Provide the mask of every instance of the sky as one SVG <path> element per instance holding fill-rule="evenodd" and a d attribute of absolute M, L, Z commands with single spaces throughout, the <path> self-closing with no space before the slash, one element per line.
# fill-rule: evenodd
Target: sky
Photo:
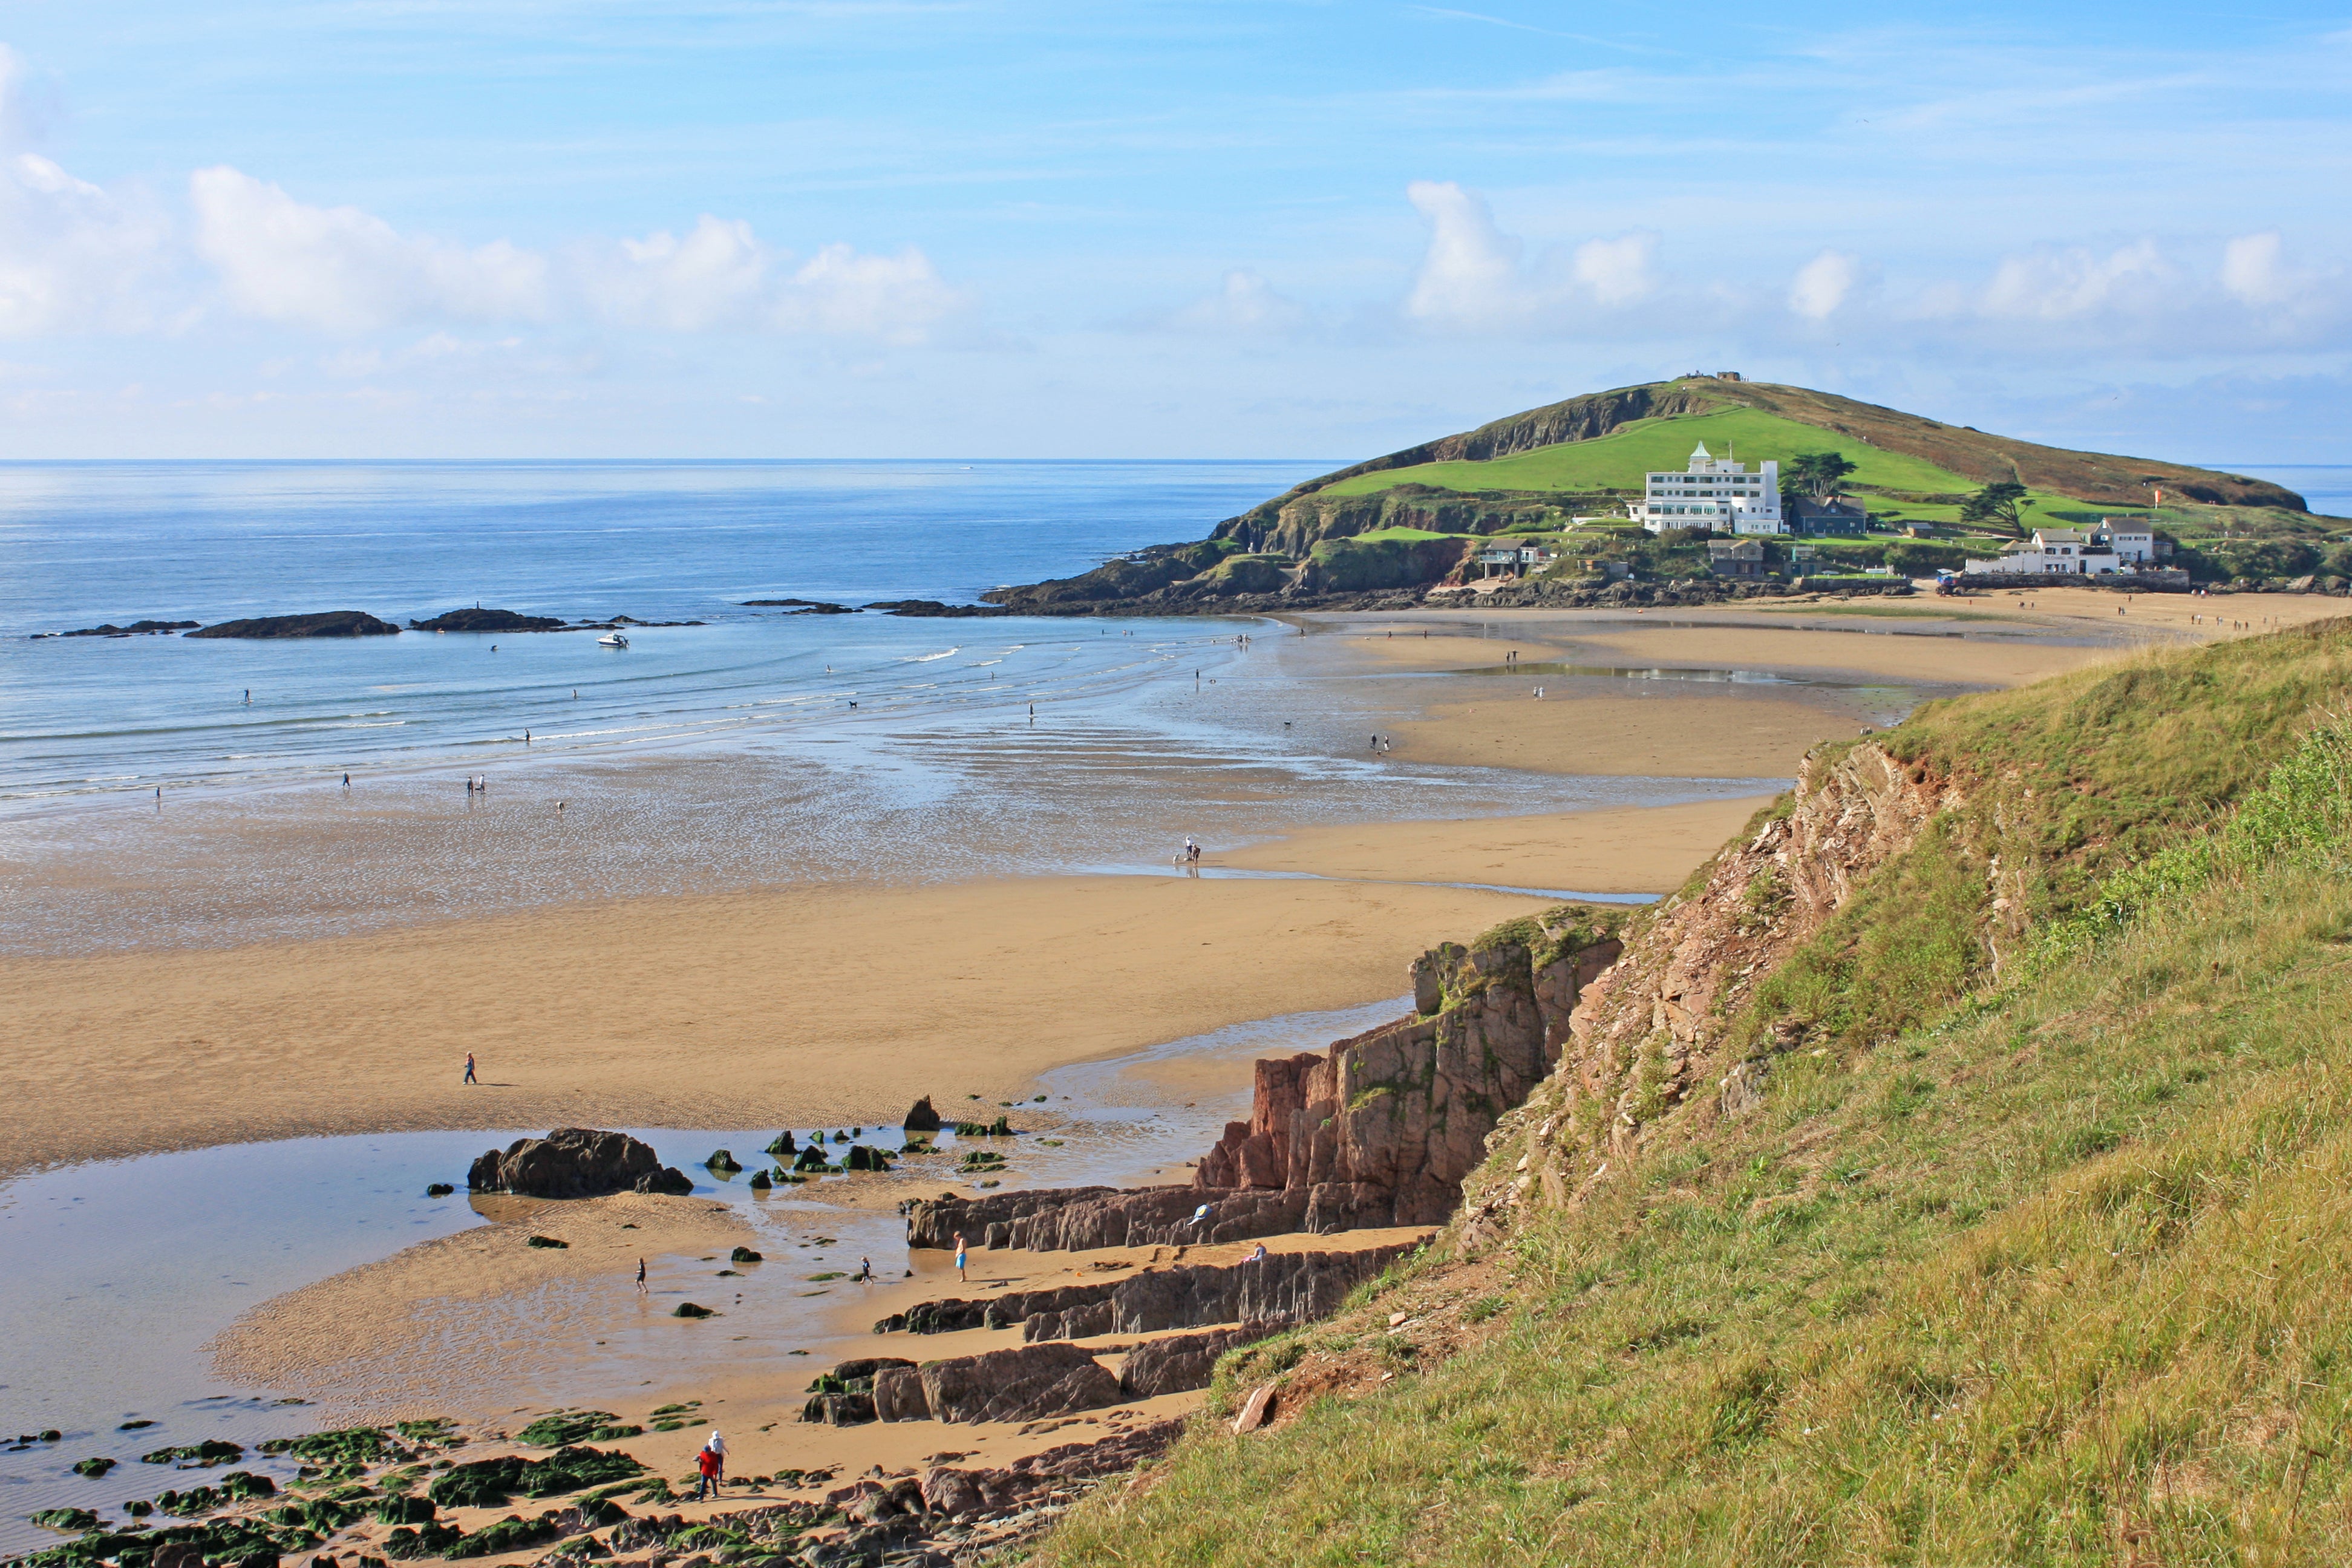
<path fill-rule="evenodd" d="M 0 458 L 1364 458 L 1580 393 L 1709 369 L 1799 384 L 2037 440 L 2196 462 L 2352 463 L 2352 5 L 2233 10 L 2156 0 L 1970 6 L 1317 3 L 1313 0 L 13 0 L 0 10 Z"/>

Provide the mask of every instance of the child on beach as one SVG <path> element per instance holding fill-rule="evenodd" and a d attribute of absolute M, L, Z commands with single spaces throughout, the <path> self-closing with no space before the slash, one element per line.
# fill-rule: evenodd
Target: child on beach
<path fill-rule="evenodd" d="M 955 1266 L 958 1271 L 960 1279 L 968 1282 L 966 1241 L 963 1233 L 958 1232 L 955 1237 Z"/>
<path fill-rule="evenodd" d="M 641 1257 L 637 1262 L 635 1280 L 636 1289 L 639 1294 L 648 1294 L 646 1264 Z"/>

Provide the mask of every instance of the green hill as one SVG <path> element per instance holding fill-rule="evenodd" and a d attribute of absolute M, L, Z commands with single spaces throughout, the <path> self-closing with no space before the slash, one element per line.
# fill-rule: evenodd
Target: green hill
<path fill-rule="evenodd" d="M 1662 582 L 1705 574 L 1704 551 L 1665 552 L 1626 542 L 1625 503 L 1641 497 L 1645 472 L 1683 468 L 1696 445 L 1753 465 L 1832 451 L 1855 465 L 1847 485 L 1882 531 L 1877 540 L 1832 541 L 1822 552 L 1832 571 L 1889 564 L 1908 574 L 1996 552 L 2010 535 L 2005 524 L 1964 521 L 1963 502 L 1990 483 L 2022 484 L 2021 526 L 2083 526 L 2116 514 L 2145 518 L 2179 549 L 2176 561 L 2200 581 L 2287 584 L 2301 577 L 2352 578 L 2352 521 L 2311 515 L 2302 496 L 2263 480 L 2155 459 L 2049 447 L 1801 387 L 1696 376 L 1581 395 L 1318 476 L 1217 525 L 1206 542 L 1155 547 L 1074 579 L 989 592 L 983 598 L 1010 608 L 1045 610 L 1141 600 L 1174 604 L 1255 594 L 1299 596 L 1425 586 L 1454 569 L 1476 537 L 1503 533 L 1546 536 L 1559 547 L 1555 575 L 1583 572 L 1580 561 L 1629 558 L 1637 578 Z M 1461 545 L 1434 548 L 1426 535 L 1453 536 Z"/>
<path fill-rule="evenodd" d="M 1635 420 L 1591 439 L 1557 444 L 1496 458 L 1428 462 L 1362 473 L 1323 486 L 1318 494 L 1363 495 L 1410 483 L 1459 490 L 1549 491 L 1579 494 L 1614 492 L 1639 495 L 1647 471 L 1684 468 L 1695 444 L 1705 442 L 1716 457 L 1739 456 L 1754 464 L 1841 445 L 1816 427 L 1755 408 L 1727 408 L 1710 412 Z M 1843 444 L 1857 468 L 1851 480 L 1855 485 L 1906 492 L 1959 493 L 1978 489 L 1978 482 L 1921 458 L 1849 441 Z"/>
<path fill-rule="evenodd" d="M 2011 692 L 1936 703 L 1886 735 L 1821 749 L 1800 787 L 1635 928 L 1555 1077 L 1499 1130 L 1454 1225 L 1428 1255 L 1363 1291 L 1340 1316 L 1227 1357 L 1219 1397 L 1274 1383 L 1278 1425 L 1244 1438 L 1203 1419 L 1158 1474 L 1085 1505 L 1045 1544 L 1045 1563 L 1201 1564 L 2277 1564 L 2352 1562 L 2352 625 L 2339 621 L 2262 639 L 2145 658 Z"/>

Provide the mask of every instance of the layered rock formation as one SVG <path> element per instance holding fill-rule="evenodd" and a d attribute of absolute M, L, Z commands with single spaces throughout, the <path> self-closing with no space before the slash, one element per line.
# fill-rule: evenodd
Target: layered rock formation
<path fill-rule="evenodd" d="M 1098 1187 L 916 1202 L 907 1208 L 909 1245 L 947 1247 L 958 1233 L 992 1247 L 1048 1250 L 1221 1242 L 1295 1232 L 1442 1224 L 1455 1211 L 1461 1181 L 1484 1157 L 1488 1132 L 1554 1069 L 1582 991 L 1618 957 L 1624 910 L 1563 905 L 1541 916 L 1506 923 L 1467 947 L 1445 943 L 1412 965 L 1416 1016 L 1336 1043 L 1326 1051 L 1258 1063 L 1251 1120 L 1234 1123 L 1197 1168 L 1192 1186 L 1121 1190 Z"/>
<path fill-rule="evenodd" d="M 1224 1266 L 1187 1264 L 1108 1279 L 975 1300 L 955 1299 L 926 1302 L 877 1322 L 875 1332 L 952 1332 L 976 1328 L 1023 1327 L 1024 1340 L 1032 1342 L 1234 1323 L 1288 1323 L 1311 1320 L 1334 1311 L 1348 1291 L 1420 1244 L 1415 1242 L 1343 1251 L 1272 1254 L 1263 1259 Z"/>
<path fill-rule="evenodd" d="M 1255 1342 L 1283 1330 L 1286 1325 L 1253 1323 L 1192 1334 L 1174 1335 L 1140 1343 L 1128 1357 L 1120 1374 L 1121 1395 L 1129 1400 L 1146 1399 L 1164 1394 L 1206 1388 L 1212 1381 L 1217 1360 L 1229 1351 Z"/>
<path fill-rule="evenodd" d="M 503 1152 L 493 1148 L 476 1160 L 468 1172 L 467 1185 L 474 1192 L 498 1192 L 551 1198 L 582 1198 L 620 1192 L 685 1194 L 692 1191 L 692 1182 L 675 1167 L 663 1167 L 650 1146 L 618 1131 L 570 1128 L 554 1130 L 543 1138 L 520 1138 Z"/>

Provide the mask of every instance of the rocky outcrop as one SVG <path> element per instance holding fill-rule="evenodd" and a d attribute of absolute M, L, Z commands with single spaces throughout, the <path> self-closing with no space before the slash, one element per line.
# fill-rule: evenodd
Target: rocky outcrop
<path fill-rule="evenodd" d="M 918 1100 L 906 1114 L 901 1129 L 907 1132 L 938 1132 L 943 1123 L 928 1095 Z"/>
<path fill-rule="evenodd" d="M 1119 1281 L 1106 1280 L 1024 1292 L 1009 1292 L 980 1300 L 950 1299 L 923 1302 L 876 1322 L 874 1332 L 908 1331 L 921 1334 L 961 1331 L 979 1328 L 1002 1328 L 1019 1324 L 1036 1312 L 1063 1310 L 1108 1300 Z"/>
<path fill-rule="evenodd" d="M 1024 1339 L 1034 1342 L 1110 1333 L 1139 1333 L 1231 1323 L 1297 1323 L 1322 1318 L 1337 1310 L 1349 1291 L 1419 1246 L 1417 1242 L 1345 1251 L 1277 1253 L 1262 1259 L 1226 1266 L 1189 1265 L 1141 1273 L 1118 1283 L 1106 1301 L 1087 1307 L 1034 1313 L 1023 1321 Z"/>
<path fill-rule="evenodd" d="M 1069 1500 L 1076 1489 L 1072 1484 L 1125 1472 L 1162 1454 L 1181 1436 L 1183 1422 L 1172 1419 L 1143 1423 L 1095 1442 L 1064 1445 L 1017 1459 L 1001 1468 L 932 1468 L 920 1477 L 860 1480 L 826 1494 L 826 1506 L 867 1525 L 923 1515 L 961 1525 L 1024 1511 L 1047 1502 Z"/>
<path fill-rule="evenodd" d="M 412 629 L 438 632 L 490 633 L 512 633 L 562 630 L 566 623 L 560 617 L 530 616 L 507 610 L 472 606 L 457 609 L 423 621 L 413 619 L 408 623 Z"/>
<path fill-rule="evenodd" d="M 920 1200 L 905 1205 L 909 1246 L 948 1247 L 958 1234 L 992 1248 L 1051 1250 L 1225 1242 L 1295 1232 L 1442 1224 L 1455 1211 L 1462 1180 L 1484 1157 L 1488 1132 L 1554 1069 L 1582 991 L 1618 957 L 1623 909 L 1568 905 L 1494 929 L 1467 948 L 1451 943 L 1424 954 L 1411 969 L 1417 1014 L 1313 1053 L 1257 1063 L 1251 1121 L 1229 1124 L 1222 1140 L 1199 1163 L 1192 1187 L 1086 1188 Z"/>
<path fill-rule="evenodd" d="M 1086 1352 L 1066 1343 L 1029 1344 L 924 1363 L 916 1372 L 927 1417 L 948 1423 L 1025 1422 L 1103 1407 L 1120 1402 L 1119 1381 Z M 894 1384 L 893 1409 L 904 1410 L 903 1381 Z"/>
<path fill-rule="evenodd" d="M 973 1300 L 954 1299 L 928 1302 L 876 1322 L 875 1332 L 940 1332 L 1021 1325 L 1025 1342 L 1034 1342 L 1242 1322 L 1286 1323 L 1307 1321 L 1334 1311 L 1347 1292 L 1419 1245 L 1415 1242 L 1342 1251 L 1270 1254 L 1266 1258 L 1227 1265 L 1182 1264 L 1108 1280 Z"/>
<path fill-rule="evenodd" d="M 582 1198 L 620 1192 L 684 1194 L 692 1192 L 692 1182 L 675 1167 L 662 1167 L 651 1146 L 618 1131 L 571 1128 L 555 1130 L 543 1138 L 520 1138 L 502 1152 L 493 1148 L 476 1160 L 468 1173 L 467 1187 L 474 1192 L 497 1192 L 551 1198 Z"/>
<path fill-rule="evenodd" d="M 1308 1194 L 1276 1192 L 1205 1194 L 1188 1185 L 1133 1189 L 1093 1188 L 1023 1192 L 968 1200 L 951 1196 L 908 1205 L 908 1242 L 914 1246 L 950 1247 L 957 1232 L 991 1249 L 1083 1250 L 1108 1247 L 1200 1244 L 1250 1239 L 1303 1229 Z"/>
<path fill-rule="evenodd" d="M 1138 1400 L 1209 1387 L 1218 1359 L 1230 1351 L 1267 1338 L 1288 1325 L 1251 1323 L 1193 1334 L 1175 1335 L 1141 1343 L 1129 1355 L 1120 1373 L 1121 1391 L 1126 1399 Z"/>
<path fill-rule="evenodd" d="M 400 627 L 364 612 L 347 610 L 341 611 L 237 619 L 184 633 L 188 638 L 289 639 L 397 635 Z"/>
<path fill-rule="evenodd" d="M 195 628 L 201 624 L 195 621 L 142 619 L 128 626 L 118 626 L 109 622 L 94 627 L 77 629 L 61 633 L 34 634 L 37 639 L 46 637 L 115 637 L 166 634 Z"/>
<path fill-rule="evenodd" d="M 1498 927 L 1468 949 L 1450 943 L 1424 954 L 1412 968 L 1417 1016 L 1334 1044 L 1326 1052 L 1258 1062 L 1251 1120 L 1234 1123 L 1196 1169 L 1194 1185 L 1206 1197 L 1229 1191 L 1274 1190 L 1306 1196 L 1300 1228 L 1320 1233 L 1353 1227 L 1442 1223 L 1454 1212 L 1463 1178 L 1484 1158 L 1486 1135 L 1554 1068 L 1581 992 L 1618 957 L 1623 911 L 1567 905 L 1539 917 Z"/>

